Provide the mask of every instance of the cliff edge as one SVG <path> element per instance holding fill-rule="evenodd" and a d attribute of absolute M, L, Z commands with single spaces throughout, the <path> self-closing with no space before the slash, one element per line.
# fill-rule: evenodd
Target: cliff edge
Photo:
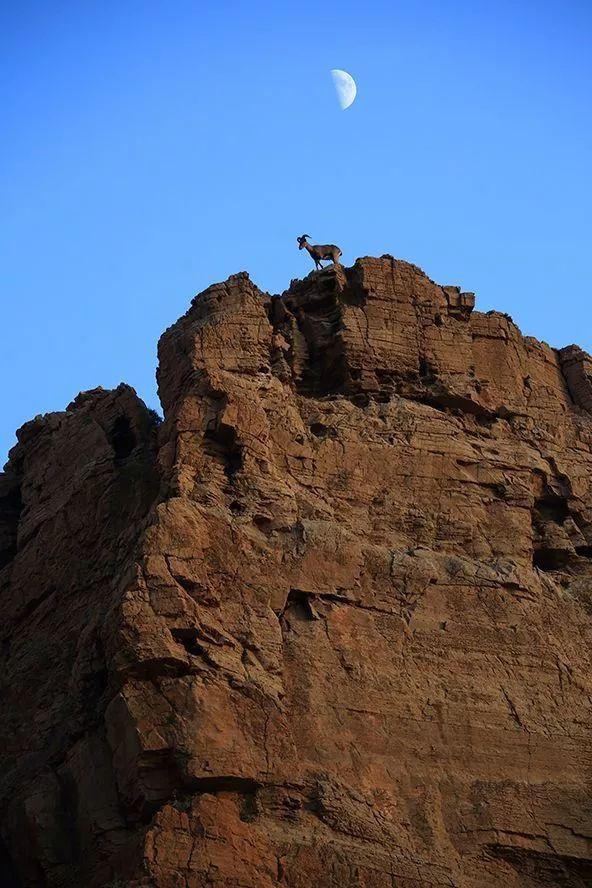
<path fill-rule="evenodd" d="M 367 888 L 531 888 L 590 885 L 592 878 L 592 720 L 592 359 L 575 345 L 559 351 L 522 334 L 507 315 L 475 312 L 473 294 L 437 285 L 415 266 L 386 256 L 312 274 L 276 298 L 261 292 L 243 272 L 205 290 L 160 340 L 158 380 L 165 421 L 160 423 L 128 386 L 82 393 L 64 412 L 38 417 L 23 427 L 0 481 L 0 884 L 9 888 L 143 888 L 363 886 Z"/>

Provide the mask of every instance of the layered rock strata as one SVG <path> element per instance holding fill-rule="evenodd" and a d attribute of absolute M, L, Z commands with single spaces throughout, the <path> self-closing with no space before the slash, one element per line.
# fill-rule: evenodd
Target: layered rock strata
<path fill-rule="evenodd" d="M 507 315 L 475 312 L 473 294 L 434 284 L 416 267 L 387 256 L 313 274 L 271 298 L 240 273 L 204 291 L 159 341 L 159 390 L 165 418 L 161 425 L 128 387 L 84 393 L 64 411 L 24 425 L 0 483 L 0 605 L 2 609 L 0 882 L 9 886 L 126 886 L 138 888 L 361 886 L 372 888 L 587 886 L 592 880 L 591 718 L 592 558 L 592 376 L 589 356 L 573 346 L 559 351 L 521 334 Z"/>

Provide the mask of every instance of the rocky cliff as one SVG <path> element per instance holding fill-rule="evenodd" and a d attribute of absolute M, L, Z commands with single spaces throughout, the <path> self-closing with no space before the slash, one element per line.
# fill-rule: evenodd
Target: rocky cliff
<path fill-rule="evenodd" d="M 592 362 L 575 346 L 559 351 L 522 335 L 507 315 L 474 312 L 474 296 L 434 284 L 418 268 L 387 256 L 296 280 L 280 298 L 265 295 L 242 273 L 204 291 L 160 340 L 158 382 L 165 418 L 162 425 L 127 386 L 81 394 L 64 412 L 37 418 L 22 428 L 0 483 L 1 716 L 0 721 L 0 883 L 4 886 L 186 888 L 202 886 L 372 888 L 588 886 L 592 880 L 592 669 Z"/>

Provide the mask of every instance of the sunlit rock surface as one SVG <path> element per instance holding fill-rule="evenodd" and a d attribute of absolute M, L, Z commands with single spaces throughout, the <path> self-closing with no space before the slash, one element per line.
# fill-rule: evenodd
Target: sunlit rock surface
<path fill-rule="evenodd" d="M 0 884 L 8 886 L 171 888 L 210 886 L 373 888 L 589 886 L 592 882 L 592 722 L 592 362 L 575 345 L 559 351 L 521 334 L 507 315 L 474 311 L 474 294 L 436 285 L 414 266 L 385 256 L 309 275 L 277 298 L 260 292 L 244 272 L 207 289 L 160 339 L 158 381 L 165 418 L 162 425 L 127 386 L 81 394 L 64 412 L 37 418 L 23 427 L 0 483 L 1 694 L 0 699 Z"/>

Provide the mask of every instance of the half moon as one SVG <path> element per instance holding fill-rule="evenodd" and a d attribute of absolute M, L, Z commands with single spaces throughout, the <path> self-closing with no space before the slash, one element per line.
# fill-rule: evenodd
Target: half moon
<path fill-rule="evenodd" d="M 341 109 L 345 110 L 354 102 L 357 91 L 356 83 L 351 75 L 345 71 L 340 69 L 332 69 L 331 73 L 337 96 Z"/>

